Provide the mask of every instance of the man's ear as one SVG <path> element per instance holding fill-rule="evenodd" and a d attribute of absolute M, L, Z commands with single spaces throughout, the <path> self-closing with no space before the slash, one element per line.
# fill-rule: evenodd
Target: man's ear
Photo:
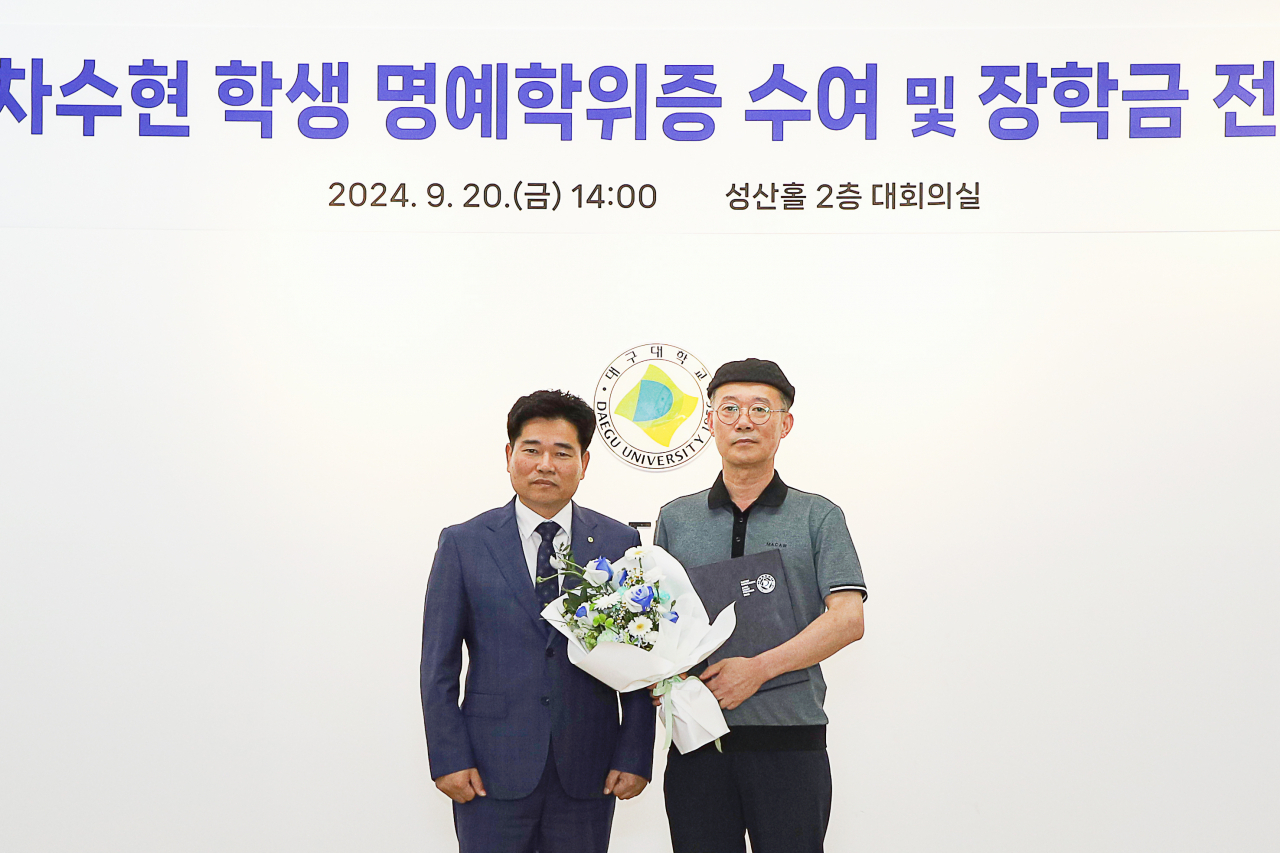
<path fill-rule="evenodd" d="M 582 470 L 580 479 L 585 478 L 585 474 L 589 463 L 590 457 L 589 451 L 584 451 L 582 455 Z"/>
<path fill-rule="evenodd" d="M 784 414 L 781 434 L 780 438 L 785 438 L 789 433 L 793 427 L 794 423 L 794 418 L 791 412 L 789 411 Z"/>
<path fill-rule="evenodd" d="M 506 466 L 509 473 L 511 468 L 512 450 L 512 445 L 508 442 L 505 446 Z"/>

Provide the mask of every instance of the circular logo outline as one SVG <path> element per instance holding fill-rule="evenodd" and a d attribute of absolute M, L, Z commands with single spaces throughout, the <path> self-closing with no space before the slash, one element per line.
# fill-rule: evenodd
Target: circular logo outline
<path fill-rule="evenodd" d="M 624 350 L 605 368 L 596 384 L 593 399 L 598 435 L 616 457 L 631 467 L 648 472 L 672 470 L 689 463 L 712 443 L 706 417 L 709 410 L 707 386 L 712 376 L 705 365 L 685 348 L 666 343 L 646 343 Z M 673 395 L 672 406 L 676 406 L 675 393 L 686 399 L 692 398 L 675 378 L 670 377 L 666 371 L 683 374 L 699 393 L 692 411 L 686 415 L 666 416 L 666 421 L 633 421 L 617 412 L 622 395 L 634 394 L 655 366 L 671 384 L 663 386 Z M 664 446 L 660 439 L 671 427 L 669 444 Z M 642 439 L 648 446 L 637 444 Z"/>
<path fill-rule="evenodd" d="M 776 579 L 770 574 L 766 573 L 759 576 L 756 580 L 756 587 L 762 593 L 767 594 L 773 591 L 776 587 Z"/>

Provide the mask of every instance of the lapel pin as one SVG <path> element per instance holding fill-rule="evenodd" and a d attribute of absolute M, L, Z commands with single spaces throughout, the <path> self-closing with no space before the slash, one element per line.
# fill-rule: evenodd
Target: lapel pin
<path fill-rule="evenodd" d="M 587 541 L 590 543 L 594 543 L 594 538 L 590 536 L 589 536 Z"/>

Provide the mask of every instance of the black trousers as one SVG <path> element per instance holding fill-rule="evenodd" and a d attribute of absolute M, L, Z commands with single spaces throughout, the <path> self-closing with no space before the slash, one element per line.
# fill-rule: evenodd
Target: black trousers
<path fill-rule="evenodd" d="M 749 834 L 753 853 L 821 853 L 830 815 L 832 796 L 830 766 L 826 750 L 728 751 L 720 754 L 712 744 L 683 756 L 674 748 L 670 750 L 664 781 L 664 794 L 674 853 L 746 853 L 745 834 Z"/>

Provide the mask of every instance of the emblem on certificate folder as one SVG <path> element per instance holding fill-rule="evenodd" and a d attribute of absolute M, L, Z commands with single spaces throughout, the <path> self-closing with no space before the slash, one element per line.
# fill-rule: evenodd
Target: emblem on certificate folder
<path fill-rule="evenodd" d="M 777 587 L 777 581 L 773 575 L 766 573 L 753 580 L 747 579 L 739 581 L 741 592 L 744 597 L 748 596 L 755 592 L 766 594 L 770 593 Z"/>
<path fill-rule="evenodd" d="M 687 463 L 712 442 L 707 426 L 709 370 L 685 349 L 671 344 L 655 343 L 638 346 L 624 352 L 607 367 L 596 386 L 594 405 L 599 436 L 621 460 L 634 467 L 650 471 L 673 469 Z"/>

